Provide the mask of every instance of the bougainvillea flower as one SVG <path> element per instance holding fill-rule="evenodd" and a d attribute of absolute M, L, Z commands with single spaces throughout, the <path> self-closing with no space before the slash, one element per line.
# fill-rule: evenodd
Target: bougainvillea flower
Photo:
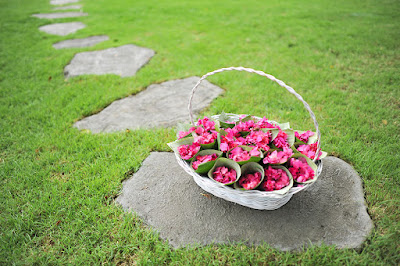
<path fill-rule="evenodd" d="M 269 191 L 279 190 L 289 185 L 290 184 L 290 180 L 285 170 L 281 169 L 276 169 L 269 166 L 269 167 L 265 169 L 265 173 L 264 180 L 261 184 L 260 186 L 262 190 Z"/>
<path fill-rule="evenodd" d="M 295 133 L 295 137 L 299 139 L 301 141 L 305 143 L 307 143 L 309 139 L 309 137 L 313 136 L 314 134 L 314 132 L 310 131 L 303 132 L 302 134 L 298 134 L 300 133 L 296 131 Z"/>
<path fill-rule="evenodd" d="M 187 160 L 191 159 L 200 149 L 200 145 L 198 143 L 194 143 L 191 145 L 182 145 L 177 148 L 178 151 L 182 159 Z"/>
<path fill-rule="evenodd" d="M 213 173 L 213 179 L 218 182 L 225 184 L 231 183 L 235 182 L 236 178 L 236 171 L 233 169 L 228 168 L 224 166 L 220 166 L 215 169 Z"/>
<path fill-rule="evenodd" d="M 246 137 L 246 144 L 255 146 L 266 151 L 269 150 L 269 145 L 271 138 L 271 134 L 269 131 L 265 132 L 261 131 L 253 131 L 248 135 Z"/>
<path fill-rule="evenodd" d="M 292 175 L 294 180 L 298 182 L 305 182 L 314 178 L 314 171 L 308 164 L 306 159 L 302 157 L 298 158 L 299 159 L 291 158 L 289 161 L 290 168 L 288 169 Z"/>
<path fill-rule="evenodd" d="M 256 172 L 252 174 L 250 173 L 249 173 L 241 177 L 238 182 L 241 187 L 242 187 L 246 190 L 250 190 L 256 188 L 259 183 L 260 183 L 262 176 L 260 172 Z"/>
<path fill-rule="evenodd" d="M 265 116 L 257 122 L 255 127 L 256 129 L 267 128 L 279 128 L 280 130 L 280 127 L 269 122 L 267 118 Z"/>
<path fill-rule="evenodd" d="M 250 132 L 253 127 L 255 126 L 255 122 L 253 120 L 250 120 L 246 121 L 241 121 L 233 128 L 239 132 Z"/>
<path fill-rule="evenodd" d="M 289 145 L 287 139 L 287 134 L 283 131 L 279 131 L 278 135 L 276 137 L 273 142 L 273 143 L 277 148 L 281 148 L 283 149 L 285 147 L 289 147 Z"/>
<path fill-rule="evenodd" d="M 286 162 L 293 154 L 293 151 L 289 148 L 284 147 L 282 151 L 275 150 L 275 151 L 267 153 L 267 156 L 264 158 L 263 163 L 266 164 L 282 164 Z"/>
<path fill-rule="evenodd" d="M 196 156 L 195 162 L 194 160 L 192 164 L 193 169 L 197 170 L 199 165 L 207 162 L 216 160 L 218 157 L 218 155 L 217 154 L 213 154 L 211 155 L 206 155 L 202 156 L 200 155 Z"/>
<path fill-rule="evenodd" d="M 185 132 L 187 131 L 179 131 L 178 134 L 178 139 L 181 139 L 185 137 L 194 131 L 195 131 L 196 128 L 195 127 L 191 127 L 189 130 L 190 131 Z"/>
<path fill-rule="evenodd" d="M 204 144 L 210 144 L 214 142 L 217 138 L 217 136 L 218 136 L 216 131 L 210 132 L 212 133 L 205 132 L 201 135 L 197 136 L 194 137 L 194 141 L 195 143 Z"/>
<path fill-rule="evenodd" d="M 207 117 L 204 117 L 204 119 L 199 119 L 197 123 L 198 126 L 202 125 L 206 131 L 216 130 L 215 129 L 215 122 L 213 121 L 209 121 L 211 120 Z"/>
<path fill-rule="evenodd" d="M 237 162 L 240 161 L 245 161 L 250 160 L 250 156 L 249 152 L 240 147 L 235 147 L 237 148 L 232 149 L 229 154 L 229 159 L 231 159 Z"/>
<path fill-rule="evenodd" d="M 303 145 L 299 145 L 299 147 L 297 149 L 299 152 L 311 159 L 314 159 L 317 149 L 318 143 L 313 143 L 315 144 Z M 321 155 L 322 155 L 322 151 L 320 151 L 319 153 L 318 160 Z"/>

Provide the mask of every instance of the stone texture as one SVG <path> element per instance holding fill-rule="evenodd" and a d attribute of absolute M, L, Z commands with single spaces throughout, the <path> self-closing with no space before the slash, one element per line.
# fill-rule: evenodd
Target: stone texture
<path fill-rule="evenodd" d="M 100 35 L 102 36 L 93 36 L 85 38 L 80 39 L 76 39 L 66 40 L 53 44 L 53 47 L 56 49 L 73 48 L 90 47 L 104 41 L 109 40 L 109 37 L 105 35 Z"/>
<path fill-rule="evenodd" d="M 47 33 L 55 35 L 64 36 L 74 33 L 77 31 L 86 27 L 86 25 L 80 22 L 68 22 L 66 23 L 59 23 L 51 24 L 39 27 L 39 30 Z"/>
<path fill-rule="evenodd" d="M 82 8 L 82 5 L 70 5 L 68 6 L 62 6 L 54 7 L 53 10 L 77 10 Z"/>
<path fill-rule="evenodd" d="M 150 85 L 147 89 L 135 95 L 116 101 L 99 113 L 77 122 L 74 126 L 80 129 L 88 129 L 95 133 L 121 131 L 127 129 L 147 128 L 158 127 L 166 127 L 176 125 L 177 121 L 189 121 L 187 107 L 188 101 L 191 90 L 199 79 L 198 77 L 191 77 L 189 78 L 169 81 L 159 84 Z M 193 109 L 195 113 L 209 105 L 213 99 L 217 97 L 223 90 L 207 81 L 203 81 L 195 95 L 193 101 Z"/>
<path fill-rule="evenodd" d="M 52 5 L 63 5 L 72 3 L 76 3 L 80 1 L 78 0 L 51 0 L 50 3 Z"/>
<path fill-rule="evenodd" d="M 317 182 L 308 190 L 296 193 L 287 204 L 277 210 L 271 211 L 260 211 L 241 206 L 207 194 L 193 180 L 191 176 L 184 172 L 177 163 L 173 153 L 166 153 L 152 152 L 137 173 L 123 183 L 122 193 L 116 200 L 124 209 L 135 212 L 148 224 L 160 233 L 161 238 L 166 239 L 175 248 L 189 245 L 217 243 L 230 243 L 240 241 L 244 241 L 249 244 L 260 244 L 264 241 L 273 247 L 282 250 L 297 250 L 310 244 L 319 245 L 323 242 L 328 245 L 335 245 L 339 248 L 359 248 L 374 227 L 366 210 L 361 179 L 351 166 L 338 158 L 330 157 L 323 159 L 323 171 Z"/>
<path fill-rule="evenodd" d="M 48 13 L 38 14 L 34 14 L 31 16 L 36 17 L 42 19 L 52 19 L 65 18 L 80 17 L 89 15 L 87 13 L 79 12 L 60 12 L 58 13 Z"/>
<path fill-rule="evenodd" d="M 143 66 L 148 62 L 155 53 L 152 49 L 147 48 L 131 45 L 126 45 L 115 48 L 110 48 L 102 51 L 84 52 L 76 54 L 70 63 L 64 69 L 64 73 L 66 77 L 70 77 L 87 74 L 103 75 L 104 74 L 115 74 L 124 77 L 132 76 Z"/>

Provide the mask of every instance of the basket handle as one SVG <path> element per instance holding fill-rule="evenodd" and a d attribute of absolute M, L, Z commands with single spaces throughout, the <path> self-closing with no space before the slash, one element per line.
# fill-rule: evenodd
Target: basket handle
<path fill-rule="evenodd" d="M 195 86 L 193 88 L 190 96 L 188 108 L 191 122 L 194 126 L 195 124 L 193 119 L 192 106 L 192 102 L 194 94 L 196 90 L 203 80 L 205 80 L 207 77 L 221 72 L 234 70 L 239 71 L 245 71 L 250 73 L 254 73 L 267 78 L 277 83 L 282 87 L 286 88 L 289 92 L 296 96 L 297 99 L 301 101 L 313 120 L 317 135 L 317 139 L 318 143 L 316 153 L 317 156 L 321 149 L 321 135 L 319 129 L 318 123 L 314 114 L 309 105 L 294 89 L 287 85 L 282 81 L 278 79 L 271 75 L 267 74 L 262 71 L 256 70 L 250 68 L 240 67 L 229 67 L 227 68 L 222 68 L 208 73 L 202 76 Z M 317 160 L 318 156 L 313 159 L 314 163 Z"/>

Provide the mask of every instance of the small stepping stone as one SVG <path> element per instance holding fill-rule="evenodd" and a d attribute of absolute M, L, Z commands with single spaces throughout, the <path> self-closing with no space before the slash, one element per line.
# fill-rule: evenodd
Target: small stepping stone
<path fill-rule="evenodd" d="M 63 5 L 72 3 L 76 3 L 80 1 L 78 0 L 51 0 L 50 3 L 52 5 Z"/>
<path fill-rule="evenodd" d="M 89 13 L 77 12 L 65 12 L 61 13 L 50 13 L 38 14 L 34 14 L 31 16 L 36 17 L 42 19 L 50 19 L 67 18 L 78 17 L 87 16 L 88 14 Z"/>
<path fill-rule="evenodd" d="M 115 74 L 124 77 L 132 76 L 143 66 L 148 62 L 155 53 L 154 51 L 148 48 L 145 48 L 134 45 L 126 45 L 116 48 L 110 48 L 102 51 L 84 52 L 76 54 L 70 63 L 64 69 L 64 73 L 66 77 L 71 77 L 80 75 L 91 74 L 99 75 L 108 74 Z"/>
<path fill-rule="evenodd" d="M 269 211 L 256 210 L 232 203 L 211 195 L 201 189 L 193 180 L 178 164 L 173 153 L 159 152 L 152 152 L 149 157 L 145 159 L 140 169 L 129 179 L 123 182 L 122 193 L 116 200 L 125 210 L 135 212 L 149 225 L 159 232 L 161 238 L 168 241 L 170 245 L 176 248 L 199 244 L 204 245 L 215 243 L 222 243 L 226 244 L 242 241 L 251 245 L 258 245 L 264 242 L 282 251 L 298 250 L 311 244 L 316 245 L 335 245 L 339 248 L 359 248 L 373 229 L 373 224 L 367 212 L 364 197 L 361 179 L 351 166 L 338 158 L 330 157 L 323 159 L 323 171 L 316 183 L 306 191 L 302 191 L 294 195 L 288 203 L 277 210 Z"/>
<path fill-rule="evenodd" d="M 53 47 L 56 49 L 73 48 L 90 47 L 104 41 L 109 40 L 109 37 L 105 35 L 100 35 L 102 36 L 94 36 L 86 38 L 78 39 L 67 40 L 63 41 L 53 44 Z"/>
<path fill-rule="evenodd" d="M 66 36 L 66 35 L 74 33 L 77 31 L 86 27 L 86 25 L 80 22 L 69 22 L 67 23 L 57 23 L 43 26 L 39 27 L 39 30 L 47 33 L 50 34 L 62 36 Z"/>
<path fill-rule="evenodd" d="M 82 5 L 69 5 L 71 6 L 66 6 L 54 7 L 53 10 L 74 10 L 81 9 L 82 7 Z"/>
<path fill-rule="evenodd" d="M 98 114 L 83 119 L 75 123 L 74 127 L 81 129 L 89 129 L 93 133 L 122 131 L 128 129 L 163 127 L 175 126 L 179 122 L 184 121 L 188 121 L 188 113 L 187 108 L 189 96 L 192 89 L 200 78 L 198 77 L 190 77 L 188 78 L 169 81 L 159 84 L 150 85 L 147 89 L 137 94 L 114 102 Z M 209 105 L 211 101 L 223 92 L 222 89 L 205 80 L 203 81 L 193 99 L 194 112 L 196 113 Z"/>

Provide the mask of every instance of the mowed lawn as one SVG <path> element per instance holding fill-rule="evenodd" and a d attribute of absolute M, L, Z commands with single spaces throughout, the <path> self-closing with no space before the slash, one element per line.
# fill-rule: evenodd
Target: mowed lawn
<path fill-rule="evenodd" d="M 0 0 L 0 264 L 117 264 L 122 263 L 155 264 L 317 264 L 400 264 L 400 93 L 399 84 L 400 2 L 395 0 L 375 1 L 366 0 L 254 1 L 222 0 L 218 1 L 136 0 L 81 0 L 83 11 L 89 13 L 88 17 L 51 20 L 39 20 L 31 14 L 51 12 L 50 0 Z M 322 134 L 322 148 L 331 155 L 343 159 L 355 168 L 363 180 L 368 211 L 376 227 L 360 250 L 345 249 L 337 250 L 331 246 L 313 247 L 302 252 L 281 252 L 266 245 L 254 247 L 243 245 L 215 245 L 174 250 L 138 218 L 125 212 L 114 201 L 122 186 L 120 182 L 132 175 L 151 151 L 169 151 L 166 143 L 175 139 L 175 129 L 133 130 L 110 134 L 94 134 L 71 127 L 75 121 L 100 111 L 115 100 L 137 93 L 151 84 L 179 78 L 202 75 L 217 68 L 240 65 L 265 71 L 284 81 L 299 92 L 315 111 Z M 202 114 L 209 115 L 222 112 L 247 113 L 283 122 L 290 121 L 293 127 L 306 130 L 314 127 L 303 105 L 281 87 L 261 77 L 246 73 L 232 72 L 212 76 L 209 80 L 226 91 Z M 156 50 L 154 58 L 133 77 L 123 78 L 113 75 L 96 76 L 90 75 L 64 79 L 63 69 L 77 52 L 97 50 L 124 45 L 134 44 Z M 54 50 L 51 45 L 61 40 L 107 34 L 110 40 L 89 48 Z M 39 32 L 38 27 L 51 23 L 80 21 L 86 24 L 86 28 L 64 38 Z"/>

